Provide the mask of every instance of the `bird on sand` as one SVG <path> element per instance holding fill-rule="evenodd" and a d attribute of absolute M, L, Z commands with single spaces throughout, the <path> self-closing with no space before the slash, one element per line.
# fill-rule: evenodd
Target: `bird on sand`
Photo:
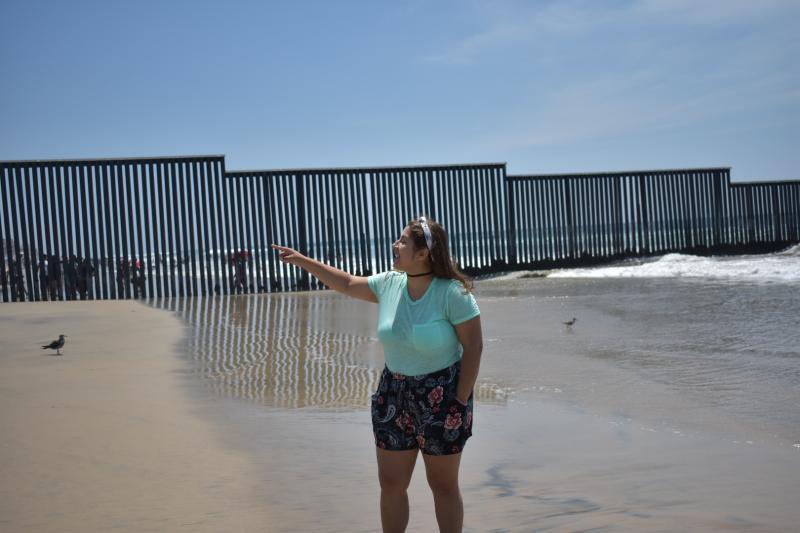
<path fill-rule="evenodd" d="M 567 328 L 571 328 L 571 326 L 573 326 L 577 320 L 577 318 L 573 317 L 572 319 L 566 322 L 563 322 L 563 323 Z"/>
<path fill-rule="evenodd" d="M 66 335 L 60 333 L 58 340 L 53 341 L 48 345 L 43 345 L 41 349 L 57 349 L 57 355 L 61 355 L 60 350 L 65 344 L 65 340 Z"/>

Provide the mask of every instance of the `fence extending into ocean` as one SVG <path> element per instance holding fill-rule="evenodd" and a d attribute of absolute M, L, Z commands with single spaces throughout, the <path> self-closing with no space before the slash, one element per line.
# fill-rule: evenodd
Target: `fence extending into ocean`
<path fill-rule="evenodd" d="M 510 264 L 546 268 L 584 265 L 616 259 L 678 252 L 695 254 L 768 252 L 796 243 L 800 237 L 800 181 L 731 183 L 729 168 L 652 170 L 609 173 L 520 176 L 508 176 L 508 193 Z"/>
<path fill-rule="evenodd" d="M 317 289 L 323 286 L 300 270 L 280 263 L 269 245 L 278 242 L 360 276 L 391 269 L 391 244 L 412 217 L 425 213 L 440 221 L 450 233 L 450 248 L 459 265 L 471 275 L 520 269 L 542 269 L 596 264 L 616 259 L 676 252 L 699 254 L 769 252 L 800 242 L 800 181 L 730 183 L 730 168 L 720 168 L 550 175 L 507 175 L 504 163 L 402 167 L 226 171 L 224 155 L 153 158 L 0 162 L 0 280 L 3 301 L 172 297 Z"/>

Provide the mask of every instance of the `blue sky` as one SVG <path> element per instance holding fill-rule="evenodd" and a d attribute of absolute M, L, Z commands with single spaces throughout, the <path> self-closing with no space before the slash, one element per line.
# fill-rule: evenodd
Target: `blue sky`
<path fill-rule="evenodd" d="M 225 154 L 229 170 L 486 162 L 506 162 L 513 174 L 720 166 L 731 166 L 733 180 L 800 179 L 800 1 L 786 0 L 407 1 L 323 1 L 249 2 L 163 1 L 1 1 L 0 61 L 1 83 L 0 160 L 210 154 Z"/>

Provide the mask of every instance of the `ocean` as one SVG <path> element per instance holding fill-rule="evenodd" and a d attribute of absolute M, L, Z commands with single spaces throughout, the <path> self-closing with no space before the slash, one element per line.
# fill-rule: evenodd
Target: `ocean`
<path fill-rule="evenodd" d="M 569 357 L 571 362 L 555 379 L 565 385 L 560 389 L 572 402 L 615 410 L 630 410 L 655 421 L 676 427 L 733 429 L 734 425 L 754 439 L 770 439 L 781 445 L 800 447 L 800 245 L 776 254 L 748 256 L 702 257 L 672 254 L 648 260 L 632 260 L 604 267 L 553 271 L 540 278 L 541 273 L 516 273 L 485 282 L 484 293 L 491 301 L 510 299 L 537 302 L 541 320 L 558 329 L 560 322 L 576 317 L 576 324 L 562 335 L 542 335 L 548 345 L 530 349 L 530 353 L 546 352 L 557 357 Z M 492 337 L 504 345 L 515 336 L 516 324 Z M 510 353 L 523 354 L 525 338 Z M 674 399 L 678 404 L 669 403 L 663 395 Z M 606 381 L 598 382 L 598 371 Z"/>

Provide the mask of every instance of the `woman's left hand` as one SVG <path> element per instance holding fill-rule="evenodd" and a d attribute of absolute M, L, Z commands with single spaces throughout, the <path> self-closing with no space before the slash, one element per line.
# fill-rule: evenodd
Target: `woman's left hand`
<path fill-rule="evenodd" d="M 455 398 L 457 402 L 464 406 L 468 405 L 469 395 L 470 397 L 471 393 L 466 396 L 466 399 L 462 399 L 465 397 L 457 392 Z"/>

